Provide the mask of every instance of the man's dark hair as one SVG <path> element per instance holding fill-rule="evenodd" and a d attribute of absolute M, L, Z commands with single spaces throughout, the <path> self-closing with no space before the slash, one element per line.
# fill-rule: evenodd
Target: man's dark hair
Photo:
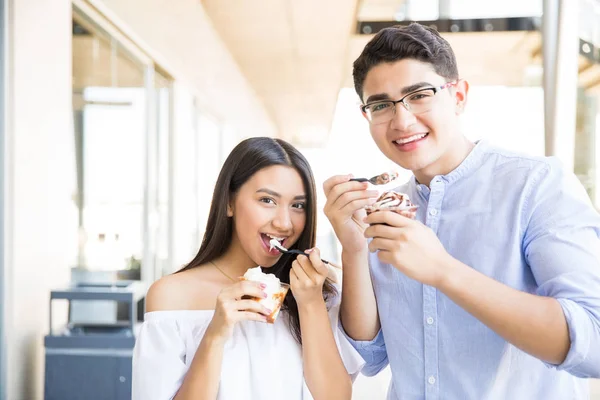
<path fill-rule="evenodd" d="M 449 43 L 435 30 L 417 23 L 413 23 L 407 26 L 397 26 L 386 28 L 377 33 L 368 43 L 353 64 L 353 76 L 355 89 L 362 101 L 363 95 L 363 87 L 366 76 L 370 69 L 381 63 L 394 62 L 406 59 L 412 59 L 431 64 L 437 74 L 451 81 L 458 79 L 458 70 L 454 53 Z"/>

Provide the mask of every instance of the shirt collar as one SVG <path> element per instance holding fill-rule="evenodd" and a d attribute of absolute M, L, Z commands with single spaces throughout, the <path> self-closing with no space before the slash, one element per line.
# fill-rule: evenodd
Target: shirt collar
<path fill-rule="evenodd" d="M 474 147 L 460 165 L 448 174 L 434 178 L 431 183 L 435 183 L 436 178 L 440 178 L 447 183 L 453 183 L 469 175 L 477 169 L 481 163 L 481 162 L 489 147 L 489 143 L 485 140 L 476 141 Z M 423 186 L 422 190 L 426 188 L 428 193 L 429 189 L 425 185 L 421 185 L 413 174 L 410 183 L 416 188 Z"/>

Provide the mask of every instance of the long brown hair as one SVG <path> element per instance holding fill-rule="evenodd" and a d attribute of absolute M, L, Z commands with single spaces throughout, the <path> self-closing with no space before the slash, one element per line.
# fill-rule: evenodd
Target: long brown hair
<path fill-rule="evenodd" d="M 203 265 L 218 258 L 224 254 L 231 244 L 233 228 L 232 218 L 227 216 L 227 206 L 242 186 L 256 173 L 264 168 L 276 165 L 288 166 L 295 169 L 301 177 L 306 193 L 306 224 L 299 238 L 290 248 L 303 250 L 314 247 L 316 239 L 316 191 L 313 173 L 306 159 L 295 147 L 283 140 L 264 137 L 253 137 L 240 142 L 232 151 L 226 159 L 218 177 L 213 195 L 205 232 L 199 251 L 192 261 L 176 272 L 180 272 Z M 300 343 L 302 342 L 298 309 L 296 302 L 290 290 L 285 298 L 283 308 L 289 313 L 290 329 L 295 339 Z M 283 254 L 280 258 L 268 271 L 278 277 L 282 282 L 289 283 L 289 273 L 295 256 Z M 330 280 L 326 280 L 323 289 L 323 295 L 326 300 L 337 293 Z"/>

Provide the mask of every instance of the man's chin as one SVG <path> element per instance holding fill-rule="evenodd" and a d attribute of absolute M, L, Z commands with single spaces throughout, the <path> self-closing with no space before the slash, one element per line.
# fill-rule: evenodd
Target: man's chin
<path fill-rule="evenodd" d="M 431 164 L 431 159 L 421 152 L 416 152 L 411 154 L 406 154 L 400 155 L 396 154 L 392 160 L 402 168 L 406 170 L 414 171 L 423 169 L 424 168 Z"/>

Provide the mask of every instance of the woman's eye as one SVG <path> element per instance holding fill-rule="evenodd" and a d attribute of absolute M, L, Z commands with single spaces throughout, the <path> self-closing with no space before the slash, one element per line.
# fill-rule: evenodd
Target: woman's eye
<path fill-rule="evenodd" d="M 263 202 L 267 204 L 275 204 L 274 200 L 270 198 L 261 198 L 259 201 Z"/>
<path fill-rule="evenodd" d="M 306 208 L 306 207 L 305 203 L 297 203 L 293 205 L 293 207 L 298 209 L 302 209 L 302 210 Z"/>

